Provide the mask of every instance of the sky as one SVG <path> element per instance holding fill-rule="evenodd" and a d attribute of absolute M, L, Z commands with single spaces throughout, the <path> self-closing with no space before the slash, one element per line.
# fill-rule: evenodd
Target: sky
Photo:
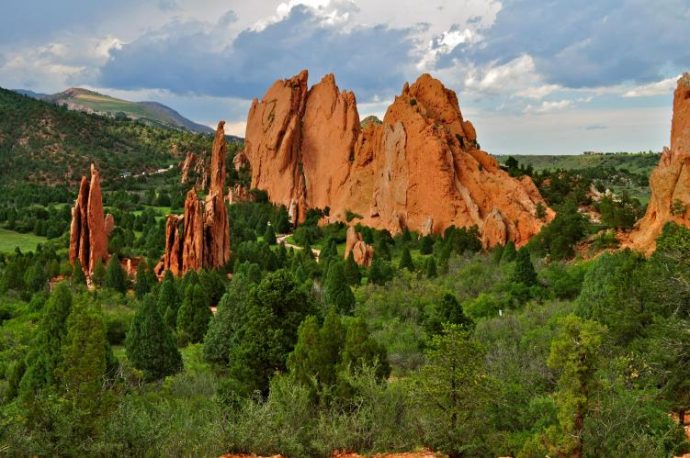
<path fill-rule="evenodd" d="M 312 85 L 332 71 L 340 88 L 355 91 L 361 118 L 372 113 L 380 117 L 406 81 L 413 82 L 421 73 L 430 73 L 458 94 L 463 115 L 475 125 L 482 148 L 494 154 L 576 154 L 585 151 L 658 151 L 669 142 L 673 90 L 678 76 L 690 69 L 690 0 L 150 0 L 3 0 L 0 18 L 0 87 L 55 93 L 70 87 L 84 87 L 129 100 L 154 100 L 170 106 L 192 120 L 212 126 L 220 119 L 226 120 L 227 133 L 243 136 L 250 100 L 261 97 L 274 80 L 291 77 L 306 67 Z"/>

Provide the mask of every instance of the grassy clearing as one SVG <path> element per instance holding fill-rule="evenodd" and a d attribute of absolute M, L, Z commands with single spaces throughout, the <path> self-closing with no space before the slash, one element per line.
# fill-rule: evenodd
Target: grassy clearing
<path fill-rule="evenodd" d="M 10 253 L 14 252 L 15 248 L 19 247 L 22 252 L 28 252 L 35 251 L 38 244 L 47 242 L 47 238 L 35 235 L 32 233 L 28 233 L 24 234 L 2 228 L 0 228 L 0 253 Z"/>

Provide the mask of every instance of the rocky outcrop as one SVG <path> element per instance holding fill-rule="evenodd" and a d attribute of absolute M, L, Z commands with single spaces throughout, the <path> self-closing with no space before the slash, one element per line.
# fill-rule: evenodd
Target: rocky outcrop
<path fill-rule="evenodd" d="M 218 268 L 224 266 L 230 258 L 229 221 L 225 201 L 224 185 L 226 177 L 225 161 L 227 153 L 227 149 L 224 132 L 224 123 L 222 120 L 218 125 L 213 144 L 210 164 L 209 191 L 204 201 L 199 199 L 194 188 L 187 192 L 183 216 L 169 215 L 166 222 L 165 252 L 155 271 L 160 277 L 169 269 L 173 275 L 181 275 L 190 270 L 198 270 L 202 268 Z"/>
<path fill-rule="evenodd" d="M 179 165 L 181 172 L 180 184 L 187 184 L 193 176 L 196 178 L 195 183 L 195 187 L 201 190 L 205 189 L 207 182 L 206 164 L 203 157 L 198 156 L 192 152 L 189 152 L 183 161 Z"/>
<path fill-rule="evenodd" d="M 650 176 L 651 195 L 645 216 L 636 223 L 631 233 L 621 235 L 623 245 L 649 254 L 653 252 L 656 246 L 656 239 L 667 222 L 674 222 L 690 228 L 690 161 L 690 74 L 686 73 L 679 80 L 674 95 L 673 113 L 670 148 L 665 148 L 660 158 L 659 163 Z"/>
<path fill-rule="evenodd" d="M 373 258 L 374 251 L 373 247 L 363 241 L 362 235 L 356 231 L 355 226 L 350 226 L 347 231 L 344 259 L 347 259 L 352 252 L 354 261 L 360 266 L 364 266 L 368 267 L 370 265 Z"/>
<path fill-rule="evenodd" d="M 360 123 L 354 93 L 338 89 L 333 75 L 328 75 L 307 91 L 307 71 L 290 79 L 278 81 L 271 86 L 261 101 L 254 99 L 248 114 L 244 155 L 251 167 L 253 188 L 265 189 L 271 201 L 285 205 L 293 221 L 302 223 L 309 208 L 331 209 L 325 221 L 343 221 L 352 213 L 361 215 L 360 223 L 396 233 L 406 228 L 423 233 L 440 233 L 450 226 L 479 226 L 486 247 L 511 240 L 521 246 L 554 216 L 529 178 L 514 179 L 501 169 L 495 159 L 479 149 L 475 129 L 461 114 L 456 94 L 429 75 L 423 75 L 412 85 L 405 84 L 401 93 L 388 109 L 382 122 Z M 546 207 L 546 219 L 537 219 L 536 210 L 538 203 Z"/>
<path fill-rule="evenodd" d="M 236 183 L 233 187 L 229 188 L 227 193 L 226 200 L 229 204 L 244 202 L 250 202 L 254 201 L 254 197 L 246 187 Z"/>
<path fill-rule="evenodd" d="M 73 266 L 78 259 L 87 277 L 92 274 L 98 261 L 106 262 L 108 255 L 108 237 L 114 226 L 113 216 L 104 214 L 100 184 L 100 173 L 92 163 L 90 181 L 86 176 L 82 177 L 79 192 L 72 210 L 72 218 L 70 228 L 70 235 L 69 258 Z"/>

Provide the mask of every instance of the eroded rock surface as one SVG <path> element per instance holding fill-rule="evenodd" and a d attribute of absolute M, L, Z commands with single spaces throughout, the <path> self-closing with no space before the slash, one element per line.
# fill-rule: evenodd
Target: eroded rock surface
<path fill-rule="evenodd" d="M 100 173 L 92 163 L 90 181 L 85 175 L 81 180 L 79 192 L 72 210 L 72 219 L 70 227 L 70 237 L 69 256 L 70 262 L 74 265 L 78 259 L 87 277 L 93 273 L 96 264 L 99 260 L 105 263 L 108 257 L 108 236 L 114 227 L 114 219 L 111 214 L 105 215 L 102 200 L 102 195 L 100 185 Z"/>
<path fill-rule="evenodd" d="M 690 147 L 690 74 L 686 73 L 679 80 L 674 95 L 673 115 L 670 148 L 665 148 L 660 158 L 659 163 L 650 176 L 651 195 L 645 216 L 638 221 L 630 234 L 621 236 L 624 245 L 648 254 L 652 253 L 656 246 L 656 239 L 667 222 L 673 222 L 690 227 Z"/>
<path fill-rule="evenodd" d="M 374 251 L 373 247 L 363 241 L 361 234 L 357 232 L 354 226 L 350 226 L 347 231 L 346 244 L 344 256 L 346 260 L 352 252 L 354 261 L 360 266 L 370 266 L 373 257 Z"/>
<path fill-rule="evenodd" d="M 266 190 L 271 201 L 285 205 L 293 221 L 302 222 L 309 208 L 331 209 L 327 221 L 345 221 L 349 212 L 360 215 L 358 222 L 395 233 L 407 228 L 424 233 L 440 233 L 451 225 L 461 227 L 478 225 L 486 247 L 512 240 L 521 246 L 554 216 L 529 178 L 518 179 L 510 177 L 491 156 L 480 150 L 475 129 L 469 121 L 463 119 L 456 94 L 429 75 L 423 75 L 412 85 L 405 84 L 401 93 L 388 109 L 382 122 L 360 123 L 354 94 L 348 91 L 339 91 L 333 75 L 328 75 L 307 91 L 307 71 L 302 71 L 298 76 L 273 83 L 261 101 L 254 99 L 248 115 L 245 148 L 242 158 L 251 165 L 252 187 Z M 546 219 L 537 219 L 536 210 L 538 203 L 546 207 Z"/>
<path fill-rule="evenodd" d="M 169 269 L 173 275 L 181 275 L 190 270 L 198 270 L 202 268 L 218 268 L 224 266 L 230 258 L 229 221 L 225 201 L 224 185 L 226 176 L 225 162 L 227 149 L 224 132 L 224 123 L 222 120 L 218 125 L 213 143 L 210 166 L 209 191 L 204 201 L 200 200 L 194 188 L 187 192 L 183 216 L 169 215 L 166 222 L 165 252 L 155 271 L 160 277 Z"/>

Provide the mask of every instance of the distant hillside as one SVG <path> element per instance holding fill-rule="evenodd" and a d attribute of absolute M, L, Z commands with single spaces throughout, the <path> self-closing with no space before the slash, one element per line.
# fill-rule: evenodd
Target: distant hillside
<path fill-rule="evenodd" d="M 0 182 L 15 182 L 28 181 L 54 184 L 77 181 L 86 172 L 91 161 L 95 161 L 101 169 L 105 181 L 117 177 L 124 173 L 136 174 L 161 168 L 176 163 L 190 151 L 202 155 L 211 148 L 212 137 L 177 129 L 157 127 L 149 123 L 91 115 L 25 96 L 0 88 Z"/>
<path fill-rule="evenodd" d="M 184 117 L 171 108 L 156 102 L 133 102 L 120 99 L 96 92 L 80 88 L 70 88 L 63 92 L 50 95 L 42 94 L 27 90 L 14 90 L 20 94 L 61 105 L 73 110 L 117 118 L 125 117 L 154 125 L 188 130 L 194 132 L 212 134 L 214 130 L 207 126 L 196 123 Z"/>
<path fill-rule="evenodd" d="M 611 167 L 617 169 L 625 169 L 633 173 L 643 174 L 648 176 L 652 169 L 657 165 L 660 155 L 657 153 L 589 153 L 577 155 L 513 155 L 513 157 L 526 166 L 532 166 L 535 170 L 554 169 L 563 169 L 567 170 L 584 169 L 588 169 L 598 167 Z M 504 163 L 511 156 L 505 155 L 496 155 L 499 162 Z"/>

